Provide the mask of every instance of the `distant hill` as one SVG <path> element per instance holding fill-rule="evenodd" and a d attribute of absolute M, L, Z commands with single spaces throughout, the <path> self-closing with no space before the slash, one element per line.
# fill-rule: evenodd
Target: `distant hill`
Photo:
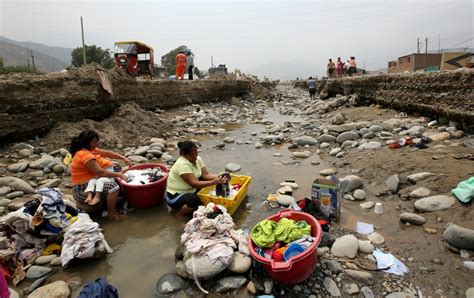
<path fill-rule="evenodd" d="M 2 57 L 6 66 L 24 66 L 31 62 L 30 51 L 33 51 L 33 55 L 35 56 L 35 65 L 38 70 L 45 73 L 62 70 L 64 68 L 70 66 L 71 54 L 72 48 L 52 47 L 42 44 L 30 42 L 20 42 L 5 38 L 0 36 L 0 57 Z"/>

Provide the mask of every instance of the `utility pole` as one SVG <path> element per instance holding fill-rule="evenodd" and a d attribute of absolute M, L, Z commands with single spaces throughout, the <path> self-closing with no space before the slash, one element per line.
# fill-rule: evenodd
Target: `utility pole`
<path fill-rule="evenodd" d="M 27 49 L 27 56 L 26 54 L 27 58 L 27 66 L 29 70 L 30 66 L 29 51 L 31 50 Z"/>
<path fill-rule="evenodd" d="M 439 49 L 438 52 L 441 53 L 441 45 L 440 38 L 440 34 L 438 34 L 438 45 Z"/>
<path fill-rule="evenodd" d="M 82 16 L 80 17 L 81 23 L 81 29 L 82 39 L 83 55 L 83 59 L 84 65 L 87 64 L 86 59 L 86 50 L 84 40 L 84 35 L 83 24 L 83 20 Z"/>
<path fill-rule="evenodd" d="M 31 53 L 32 63 L 33 71 L 36 72 L 34 59 L 35 55 L 34 57 L 32 50 L 30 53 Z"/>
<path fill-rule="evenodd" d="M 418 37 L 417 39 L 417 52 L 419 55 L 420 51 L 420 42 Z"/>
<path fill-rule="evenodd" d="M 425 41 L 425 54 L 427 54 L 428 44 L 428 39 L 426 36 Z"/>

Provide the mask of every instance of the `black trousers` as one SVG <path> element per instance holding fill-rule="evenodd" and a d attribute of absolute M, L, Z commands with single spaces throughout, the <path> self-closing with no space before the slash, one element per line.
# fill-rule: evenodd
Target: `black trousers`
<path fill-rule="evenodd" d="M 188 66 L 188 78 L 189 80 L 193 80 L 193 70 L 194 66 L 193 65 L 189 65 L 191 66 Z"/>

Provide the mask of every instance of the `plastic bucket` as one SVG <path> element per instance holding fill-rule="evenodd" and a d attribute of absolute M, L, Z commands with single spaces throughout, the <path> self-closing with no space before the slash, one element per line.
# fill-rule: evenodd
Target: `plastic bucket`
<path fill-rule="evenodd" d="M 315 238 L 313 243 L 303 252 L 294 256 L 287 262 L 280 262 L 260 256 L 255 250 L 256 246 L 250 236 L 249 243 L 249 250 L 253 258 L 261 264 L 271 278 L 280 283 L 290 285 L 298 284 L 309 278 L 316 268 L 317 258 L 317 249 L 322 237 L 322 230 L 320 225 L 314 217 L 307 213 L 288 210 L 283 210 L 278 213 L 266 219 L 277 222 L 282 218 L 287 218 L 297 221 L 304 220 L 311 225 L 311 235 Z"/>
<path fill-rule="evenodd" d="M 158 167 L 165 172 L 165 176 L 161 179 L 144 185 L 130 185 L 126 183 L 121 179 L 117 179 L 122 189 L 129 204 L 135 207 L 140 208 L 144 208 L 152 206 L 157 204 L 164 199 L 164 194 L 166 187 L 169 170 L 166 166 L 159 164 L 139 164 L 131 167 L 124 171 L 124 173 L 130 170 L 138 170 L 150 168 L 154 168 Z"/>

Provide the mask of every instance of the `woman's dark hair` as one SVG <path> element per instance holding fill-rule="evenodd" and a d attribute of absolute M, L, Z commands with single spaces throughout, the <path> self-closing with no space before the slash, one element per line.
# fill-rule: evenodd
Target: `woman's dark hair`
<path fill-rule="evenodd" d="M 82 149 L 91 149 L 90 146 L 91 141 L 95 138 L 99 139 L 99 136 L 97 132 L 91 129 L 87 129 L 82 131 L 79 135 L 79 136 L 72 138 L 69 150 L 72 156 L 74 156 L 76 152 Z"/>
<path fill-rule="evenodd" d="M 177 147 L 178 145 L 180 155 L 189 155 L 195 147 L 196 149 L 197 147 L 197 145 L 193 142 L 189 140 L 186 141 L 178 142 Z"/>

